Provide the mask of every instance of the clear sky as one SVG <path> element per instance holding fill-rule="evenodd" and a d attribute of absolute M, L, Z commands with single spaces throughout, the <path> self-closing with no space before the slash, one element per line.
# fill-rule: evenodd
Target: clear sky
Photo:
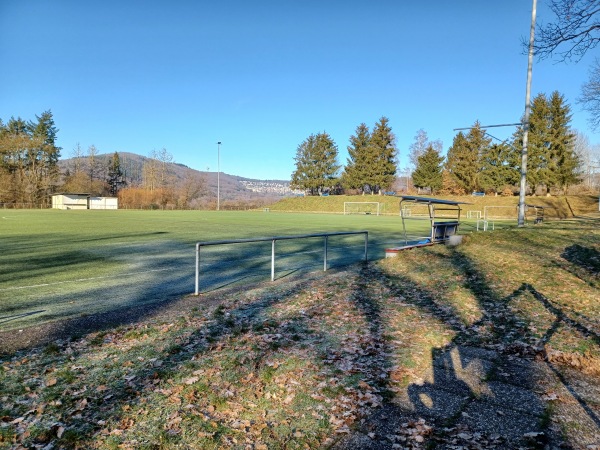
<path fill-rule="evenodd" d="M 382 116 L 387 116 L 396 135 L 401 168 L 407 165 L 407 151 L 418 129 L 425 129 L 431 139 L 442 139 L 446 151 L 456 133 L 453 128 L 470 126 L 478 119 L 483 125 L 519 122 L 524 111 L 527 59 L 521 47 L 521 38 L 528 40 L 532 0 L 431 0 L 427 2 L 400 0 L 252 0 L 140 1 L 0 0 L 0 116 L 5 122 L 12 116 L 29 120 L 49 109 L 54 113 L 63 158 L 69 157 L 78 142 L 84 150 L 94 144 L 101 154 L 124 151 L 145 155 L 165 147 L 178 162 L 200 170 L 217 170 L 217 141 L 222 141 L 220 168 L 225 173 L 260 179 L 290 179 L 297 146 L 312 133 L 327 131 L 339 146 L 341 165 L 346 163 L 348 139 L 362 121 L 371 127 Z M 573 109 L 573 127 L 588 135 L 593 145 L 600 140 L 587 126 L 587 117 L 576 101 L 594 55 L 590 54 L 578 64 L 559 64 L 548 61 L 534 62 L 532 94 L 562 92 Z M 544 0 L 538 0 L 538 21 L 545 22 L 553 20 Z M 504 139 L 515 130 L 511 128 L 489 130 L 493 135 Z"/>

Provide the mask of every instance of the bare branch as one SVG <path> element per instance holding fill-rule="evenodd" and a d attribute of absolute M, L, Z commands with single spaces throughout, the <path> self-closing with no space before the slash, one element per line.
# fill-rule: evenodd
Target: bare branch
<path fill-rule="evenodd" d="M 600 127 L 600 62 L 597 58 L 592 66 L 591 65 L 588 81 L 582 86 L 581 95 L 577 102 L 582 104 L 584 110 L 588 111 L 590 113 L 589 122 L 591 126 L 594 130 L 598 130 Z"/>
<path fill-rule="evenodd" d="M 535 54 L 541 59 L 556 57 L 561 61 L 567 61 L 571 60 L 578 61 L 585 55 L 587 51 L 596 47 L 600 41 L 600 0 L 552 0 L 549 7 L 556 17 L 556 21 L 538 27 L 534 48 Z"/>

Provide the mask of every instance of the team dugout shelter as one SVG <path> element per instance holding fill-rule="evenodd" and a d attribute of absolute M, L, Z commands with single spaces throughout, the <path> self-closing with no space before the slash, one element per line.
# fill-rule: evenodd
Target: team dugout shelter
<path fill-rule="evenodd" d="M 461 205 L 469 203 L 434 198 L 415 196 L 409 196 L 405 195 L 400 197 L 400 214 L 402 219 L 402 223 L 404 238 L 404 245 L 385 249 L 386 257 L 393 257 L 400 251 L 407 249 L 437 244 L 447 242 L 450 238 L 458 233 L 460 223 L 461 211 Z M 407 230 L 407 223 L 411 221 L 428 221 L 430 226 L 425 228 L 429 230 L 429 235 L 417 236 L 409 236 Z M 416 227 L 415 228 L 421 229 L 424 227 Z"/>
<path fill-rule="evenodd" d="M 75 210 L 86 210 L 90 209 L 101 210 L 114 210 L 118 209 L 118 198 L 114 197 L 97 197 L 84 193 L 61 193 L 52 195 L 52 209 Z"/>

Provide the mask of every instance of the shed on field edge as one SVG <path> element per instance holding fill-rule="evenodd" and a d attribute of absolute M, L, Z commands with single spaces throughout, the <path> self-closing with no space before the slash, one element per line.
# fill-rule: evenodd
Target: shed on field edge
<path fill-rule="evenodd" d="M 118 209 L 118 198 L 114 197 L 98 197 L 83 193 L 61 193 L 52 195 L 52 209 L 75 210 L 84 210 L 88 209 L 103 210 L 114 210 Z"/>

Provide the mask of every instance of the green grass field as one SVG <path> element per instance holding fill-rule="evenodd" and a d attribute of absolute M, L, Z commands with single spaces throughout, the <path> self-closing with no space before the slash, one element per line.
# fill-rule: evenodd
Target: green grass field
<path fill-rule="evenodd" d="M 46 211 L 4 211 L 0 217 L 0 330 L 2 339 L 26 340 L 39 328 L 43 335 L 62 319 L 147 308 L 150 313 L 137 315 L 130 321 L 90 324 L 91 332 L 45 336 L 44 345 L 8 353 L 0 359 L 0 448 L 170 448 L 243 449 L 328 448 L 354 429 L 362 419 L 376 416 L 382 405 L 401 404 L 411 391 L 423 392 L 423 379 L 435 371 L 433 357 L 441 352 L 472 346 L 521 360 L 526 374 L 544 365 L 547 376 L 534 380 L 535 403 L 544 408 L 539 425 L 550 445 L 565 443 L 565 448 L 587 448 L 597 442 L 600 399 L 599 215 L 473 234 L 471 221 L 461 228 L 468 235 L 459 247 L 439 245 L 403 252 L 396 258 L 382 260 L 384 248 L 402 242 L 401 219 L 397 216 L 257 212 L 137 211 Z M 322 239 L 278 242 L 277 283 L 269 283 L 270 243 L 204 249 L 202 284 L 208 292 L 198 299 L 186 295 L 193 291 L 194 243 L 201 241 L 355 230 L 369 230 L 371 264 L 340 265 L 362 260 L 362 238 L 331 239 L 331 272 L 322 273 Z M 457 426 L 465 409 L 441 423 L 427 417 L 394 430 L 392 440 L 418 448 L 431 448 L 472 435 Z M 493 389 L 506 373 L 494 371 L 467 392 L 472 401 L 496 400 Z M 493 407 L 494 419 L 509 427 L 523 414 Z M 501 441 L 495 448 L 517 448 Z M 409 232 L 426 234 L 426 229 L 414 229 Z M 410 223 L 426 227 L 425 220 Z M 389 436 L 374 436 L 384 442 Z M 449 374 L 459 380 L 459 372 Z"/>
<path fill-rule="evenodd" d="M 176 296 L 192 293 L 194 288 L 195 243 L 199 241 L 252 238 L 343 231 L 369 230 L 370 259 L 383 258 L 385 246 L 401 244 L 402 237 L 400 217 L 379 217 L 363 215 L 291 214 L 256 212 L 157 211 L 69 211 L 47 210 L 7 210 L 0 215 L 1 238 L 0 243 L 0 330 L 19 328 L 54 320 L 157 302 Z M 202 251 L 202 290 L 210 290 L 237 280 L 241 282 L 270 280 L 270 242 L 259 244 L 211 247 Z M 302 270 L 318 270 L 322 265 L 322 238 L 277 243 L 277 278 Z M 330 238 L 329 260 L 332 266 L 360 261 L 363 250 L 363 237 Z M 412 228 L 413 233 L 426 233 L 426 229 Z M 414 224 L 422 227 L 427 224 L 419 222 Z"/>
<path fill-rule="evenodd" d="M 460 247 L 433 246 L 400 253 L 399 257 L 324 273 L 314 272 L 270 285 L 267 272 L 261 275 L 264 282 L 242 289 L 226 286 L 197 299 L 188 297 L 161 303 L 154 313 L 124 324 L 113 324 L 72 339 L 51 339 L 44 345 L 0 357 L 0 449 L 27 448 L 165 449 L 192 448 L 278 449 L 330 448 L 359 424 L 396 404 L 408 408 L 406 415 L 391 432 L 369 434 L 388 448 L 396 441 L 401 448 L 439 448 L 449 443 L 471 448 L 492 436 L 475 434 L 459 425 L 465 417 L 489 418 L 507 428 L 520 424 L 526 413 L 497 406 L 516 390 L 502 391 L 504 377 L 516 376 L 532 385 L 528 402 L 544 409 L 536 419 L 548 447 L 591 448 L 598 442 L 600 351 L 600 237 L 597 216 L 467 236 Z M 125 308 L 160 296 L 166 282 L 193 286 L 186 268 L 193 259 L 193 242 L 201 240 L 369 228 L 373 243 L 371 259 L 399 235 L 397 217 L 248 213 L 23 211 L 2 218 L 2 305 L 24 305 L 22 311 L 51 310 L 19 320 L 3 317 L 3 327 L 51 319 L 52 311 L 68 316 L 104 309 Z M 441 421 L 409 412 L 418 405 L 445 405 L 446 397 L 427 397 L 426 384 L 437 385 L 434 356 L 449 350 L 457 357 L 443 377 L 468 389 L 459 398 L 469 400 Z M 485 349 L 519 362 L 517 374 L 494 370 L 472 383 L 459 368 L 470 366 L 465 347 Z M 482 448 L 545 448 L 522 439 L 518 445 L 496 430 L 496 445 Z M 64 278 L 68 267 L 91 279 L 88 284 Z M 297 245 L 317 266 L 306 243 Z M 253 265 L 234 256 L 245 272 Z M 494 402 L 492 409 L 466 407 Z M 47 287 L 23 288 L 34 281 Z M 98 289 L 101 284 L 115 284 L 111 289 Z M 420 395 L 407 404 L 411 391 Z"/>
<path fill-rule="evenodd" d="M 4 210 L 0 218 L 1 239 L 0 244 L 0 330 L 18 329 L 47 322 L 147 304 L 155 304 L 192 293 L 194 288 L 195 243 L 201 241 L 253 238 L 330 232 L 367 230 L 369 234 L 369 259 L 383 259 L 385 247 L 403 245 L 404 239 L 401 218 L 397 215 L 382 216 L 275 212 L 267 212 L 163 211 L 125 211 Z M 230 246 L 209 247 L 202 250 L 200 290 L 206 292 L 234 283 L 267 282 L 270 277 L 270 242 Z M 276 278 L 322 268 L 323 239 L 314 239 L 277 242 Z M 363 254 L 363 237 L 330 237 L 328 258 L 331 268 L 360 261 Z M 428 221 L 406 221 L 410 238 L 429 235 Z M 321 202 L 320 207 L 332 206 L 328 197 L 316 199 L 292 199 L 283 206 L 294 203 L 300 209 L 307 203 Z M 475 231 L 475 220 L 464 220 L 460 233 Z M 494 221 L 495 229 L 516 225 L 513 221 Z"/>

